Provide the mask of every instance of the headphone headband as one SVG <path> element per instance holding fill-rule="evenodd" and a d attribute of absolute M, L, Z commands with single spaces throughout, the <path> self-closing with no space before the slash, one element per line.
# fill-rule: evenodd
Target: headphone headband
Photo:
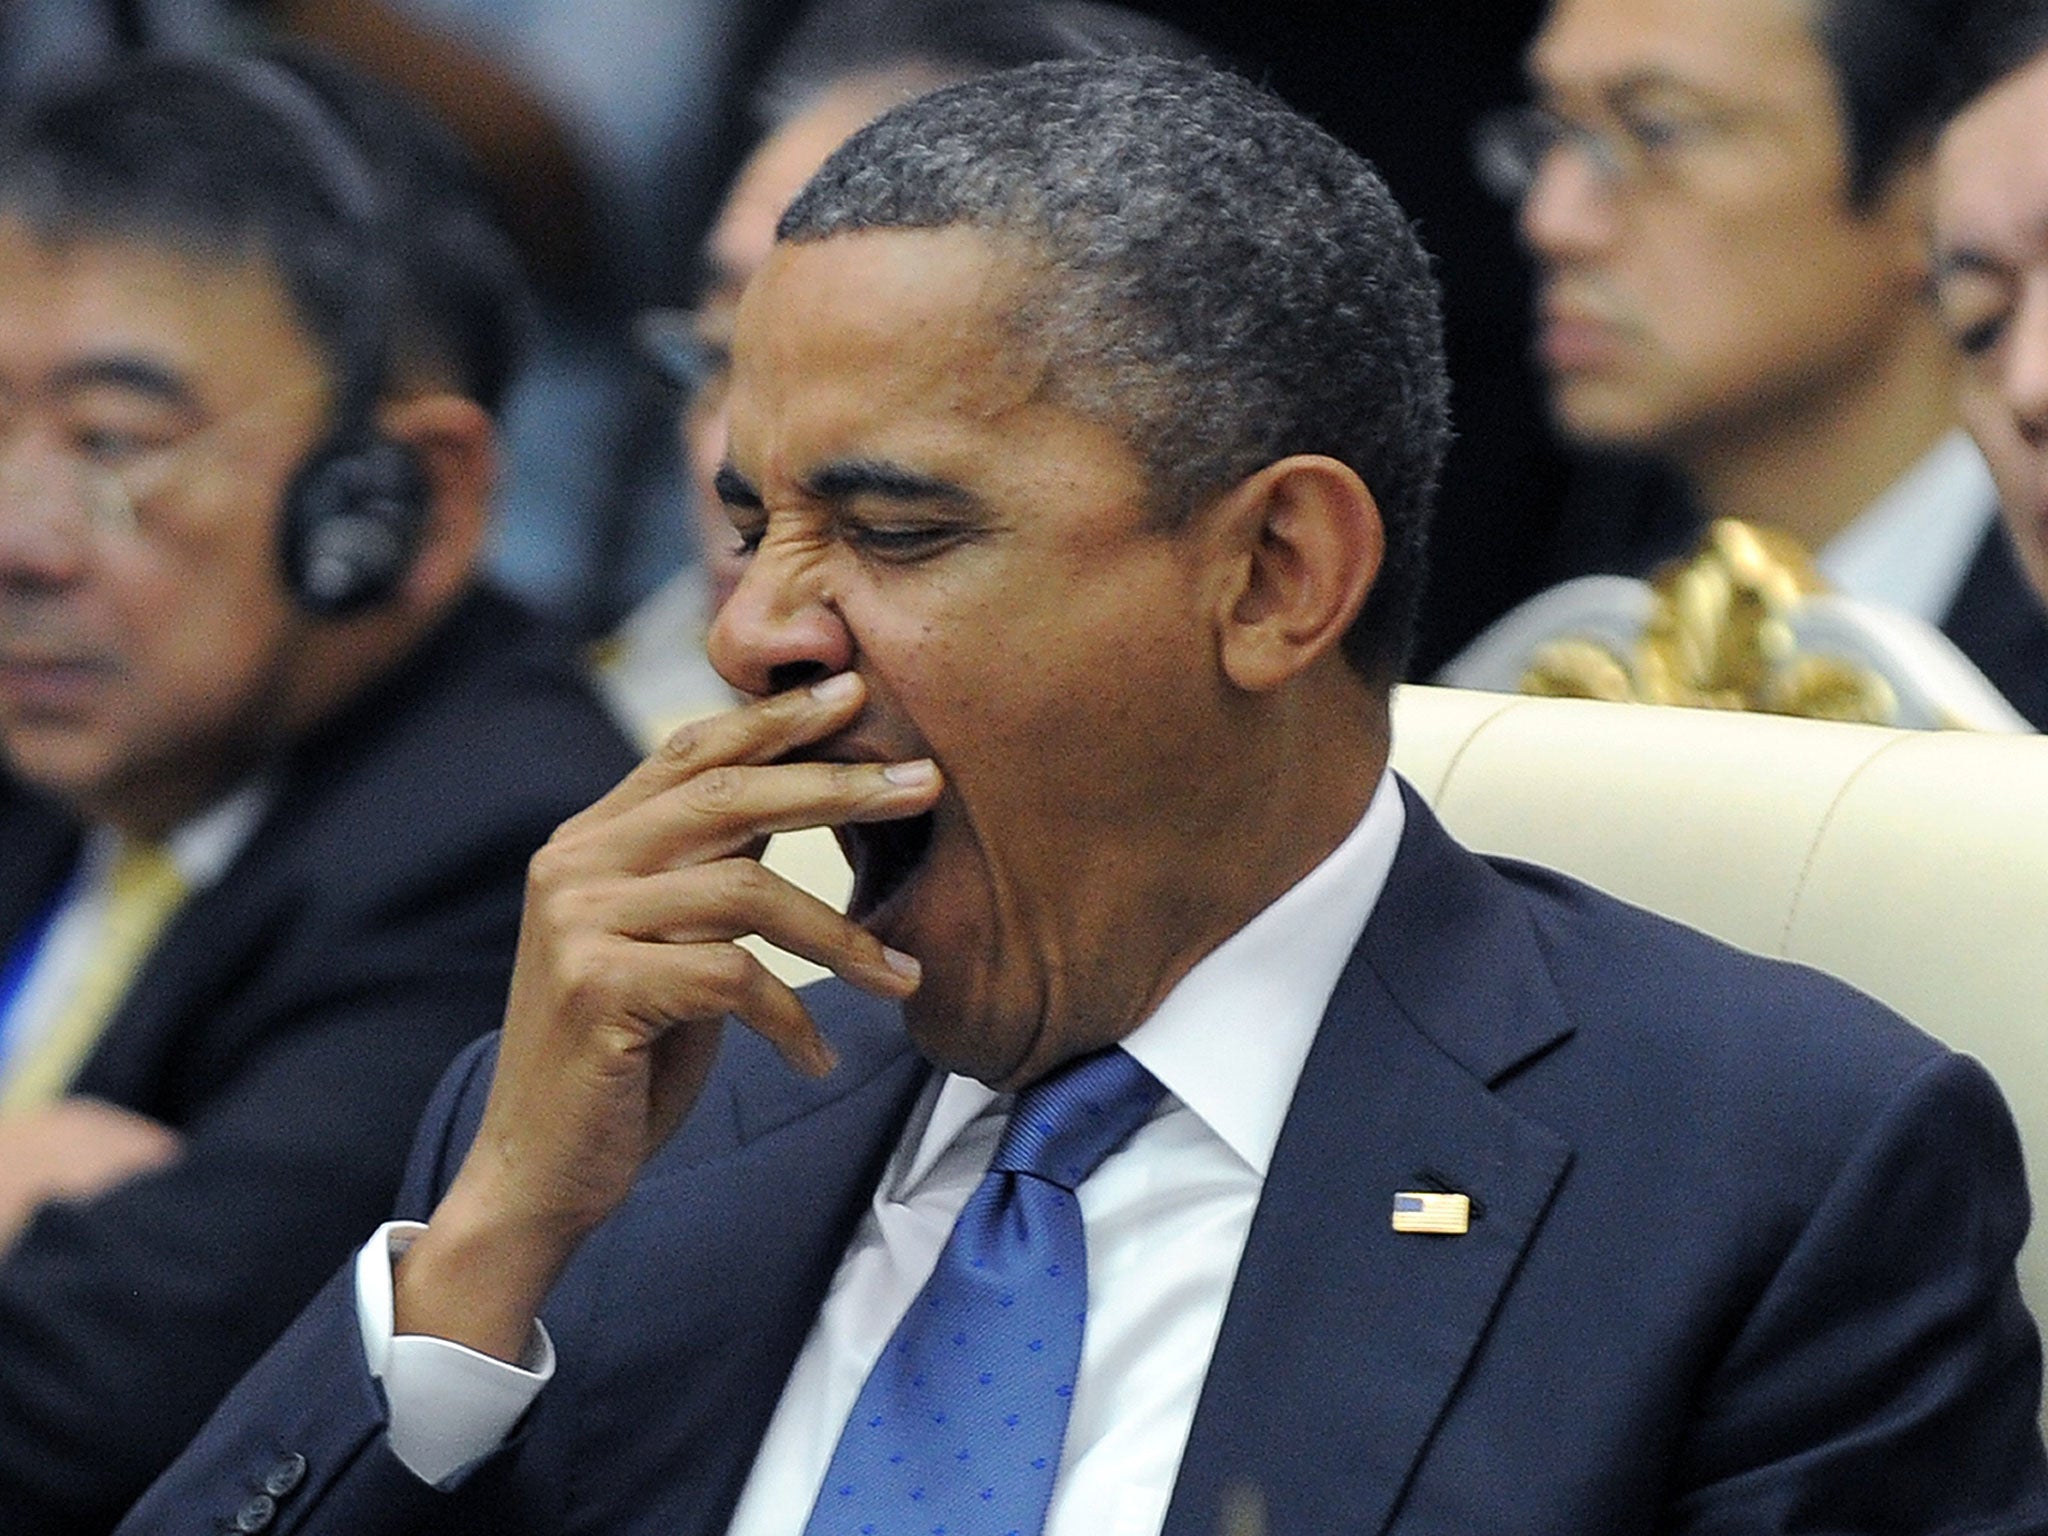
<path fill-rule="evenodd" d="M 338 438 L 355 438 L 369 431 L 387 360 L 385 309 L 396 286 L 390 264 L 385 205 L 378 178 L 339 115 L 304 78 L 279 61 L 243 55 L 219 61 L 241 93 L 276 121 L 313 171 L 325 199 L 338 210 L 362 266 L 360 280 L 348 285 L 336 365 L 336 401 L 332 433 Z"/>
<path fill-rule="evenodd" d="M 335 371 L 335 403 L 328 436 L 301 466 L 286 492 L 279 523 L 285 578 L 301 605 L 319 614 L 344 615 L 389 597 L 409 569 L 425 524 L 430 489 L 415 455 L 377 432 L 374 414 L 386 379 L 388 307 L 398 288 L 379 178 L 342 118 L 305 79 L 281 63 L 250 56 L 219 61 L 240 94 L 279 125 L 318 179 L 322 193 L 341 215 L 362 269 L 347 285 Z"/>

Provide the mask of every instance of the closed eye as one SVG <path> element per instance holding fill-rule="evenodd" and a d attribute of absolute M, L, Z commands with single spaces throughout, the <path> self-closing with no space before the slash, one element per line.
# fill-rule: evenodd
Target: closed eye
<path fill-rule="evenodd" d="M 84 457 L 102 465 L 118 465 L 165 447 L 161 434 L 108 426 L 84 425 L 73 432 L 73 440 L 78 452 Z"/>
<path fill-rule="evenodd" d="M 843 538 L 855 549 L 887 563 L 913 563 L 950 549 L 969 538 L 968 531 L 954 525 L 876 525 L 850 521 L 843 524 Z"/>
<path fill-rule="evenodd" d="M 978 499 L 960 483 L 889 461 L 854 458 L 821 465 L 810 477 L 805 489 L 834 509 L 833 517 L 840 537 L 856 552 L 884 563 L 911 564 L 933 557 L 973 537 L 982 521 Z"/>

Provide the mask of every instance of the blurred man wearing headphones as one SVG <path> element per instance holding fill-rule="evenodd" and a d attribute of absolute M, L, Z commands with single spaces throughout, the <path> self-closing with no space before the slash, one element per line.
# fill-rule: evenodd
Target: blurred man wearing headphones
<path fill-rule="evenodd" d="M 500 1016 L 527 859 L 555 825 L 601 793 L 632 761 L 563 643 L 477 581 L 494 465 L 494 410 L 519 361 L 523 297 L 516 263 L 456 153 L 411 110 L 322 63 L 153 59 L 66 89 L 25 113 L 0 142 L 0 1504 L 10 1533 L 105 1529 L 389 1203 L 411 1127 L 447 1059 Z"/>

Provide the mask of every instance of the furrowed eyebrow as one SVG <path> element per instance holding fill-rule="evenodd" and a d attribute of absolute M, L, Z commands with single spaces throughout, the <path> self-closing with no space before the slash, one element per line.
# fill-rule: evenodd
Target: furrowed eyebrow
<path fill-rule="evenodd" d="M 729 463 L 721 464 L 714 477 L 714 488 L 722 504 L 751 509 L 760 509 L 762 502 L 759 493 L 751 483 Z"/>
<path fill-rule="evenodd" d="M 811 476 L 806 487 L 808 493 L 822 500 L 842 500 L 865 496 L 904 502 L 940 501 L 966 505 L 975 499 L 970 492 L 956 483 L 880 461 L 850 460 L 826 464 Z"/>

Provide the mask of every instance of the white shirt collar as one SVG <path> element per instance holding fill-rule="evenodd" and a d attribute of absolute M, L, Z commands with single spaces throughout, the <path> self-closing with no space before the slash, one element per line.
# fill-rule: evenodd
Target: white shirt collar
<path fill-rule="evenodd" d="M 197 891 L 216 882 L 250 840 L 273 798 L 273 786 L 268 779 L 260 778 L 247 782 L 216 803 L 184 821 L 166 835 L 162 844 L 188 890 Z M 80 858 L 80 878 L 88 887 L 103 879 L 121 845 L 122 835 L 102 823 L 89 827 Z"/>
<path fill-rule="evenodd" d="M 1405 824 L 1405 807 L 1391 771 L 1384 772 L 1364 815 L 1339 846 L 1296 884 L 1195 965 L 1123 1044 L 1168 1090 L 1263 1179 L 1301 1071 L 1336 983 L 1385 885 Z M 906 1199 L 976 1118 L 1007 1112 L 1007 1099 L 971 1077 L 949 1074 L 926 1092 L 906 1131 L 901 1152 L 886 1181 L 891 1199 Z"/>
<path fill-rule="evenodd" d="M 274 789 L 268 779 L 259 779 L 243 785 L 221 801 L 175 828 L 166 839 L 167 850 L 189 888 L 197 890 L 216 882 L 248 842 L 271 802 Z"/>
<path fill-rule="evenodd" d="M 1938 627 L 1953 604 L 1975 554 L 1997 513 L 1997 494 L 1987 465 L 1967 431 L 1953 429 L 1816 555 L 1816 568 L 1836 590 L 1862 600 L 1913 614 Z"/>

